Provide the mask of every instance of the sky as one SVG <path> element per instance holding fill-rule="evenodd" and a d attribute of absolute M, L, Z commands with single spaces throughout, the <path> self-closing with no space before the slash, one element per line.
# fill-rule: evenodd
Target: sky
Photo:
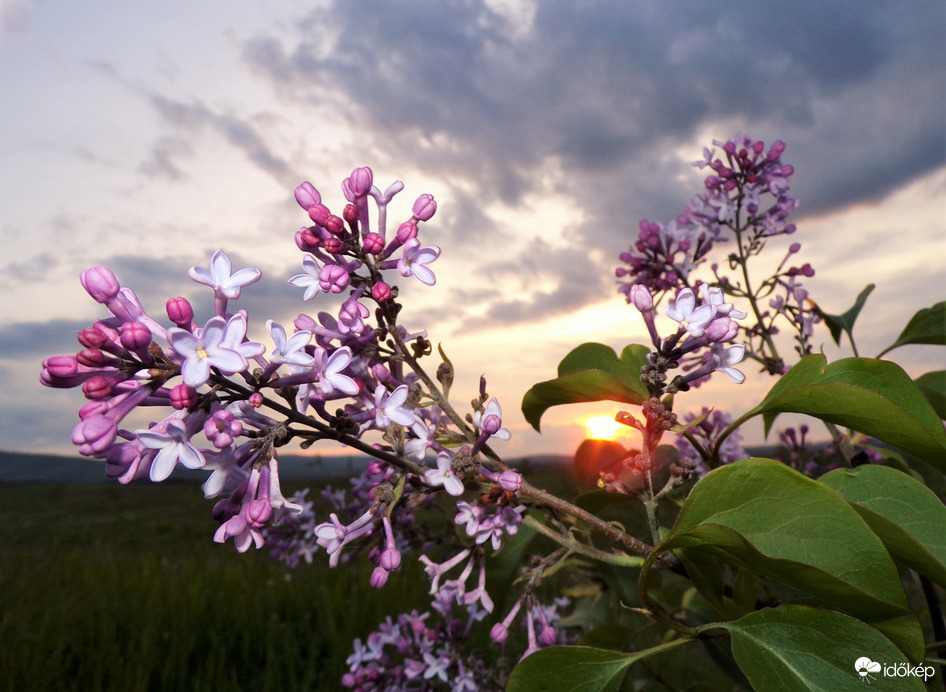
<path fill-rule="evenodd" d="M 223 249 L 237 267 L 258 266 L 264 280 L 246 289 L 237 305 L 250 311 L 250 335 L 264 342 L 267 318 L 288 324 L 300 313 L 331 309 L 332 303 L 305 303 L 287 279 L 301 270 L 293 235 L 308 220 L 291 195 L 298 182 L 310 180 L 330 206 L 342 207 L 340 183 L 356 166 L 371 166 L 379 188 L 399 179 L 406 184 L 391 213 L 406 218 L 417 194 L 434 194 L 439 212 L 422 230 L 424 243 L 441 246 L 435 287 L 402 281 L 402 324 L 442 345 L 459 372 L 452 399 L 462 411 L 484 374 L 514 436 L 498 450 L 510 456 L 572 453 L 584 434 L 583 418 L 613 414 L 621 405 L 605 403 L 556 408 L 545 415 L 541 435 L 531 430 L 518 408 L 531 384 L 554 377 L 558 361 L 580 342 L 597 341 L 616 348 L 647 341 L 641 319 L 616 291 L 617 256 L 635 240 L 640 219 L 668 222 L 701 190 L 701 173 L 690 165 L 712 141 L 740 134 L 788 145 L 782 160 L 794 166 L 797 234 L 769 243 L 776 264 L 792 240 L 817 272 L 805 285 L 827 313 L 842 313 L 867 283 L 877 283 L 855 330 L 861 355 L 873 355 L 894 340 L 911 314 L 946 297 L 946 6 L 940 0 L 888 1 L 797 0 L 790 3 L 682 1 L 360 0 L 129 3 L 121 0 L 0 0 L 0 390 L 0 450 L 67 453 L 82 393 L 42 388 L 37 379 L 44 357 L 77 351 L 76 332 L 107 313 L 79 287 L 78 272 L 97 264 L 109 266 L 159 320 L 167 297 L 186 295 L 206 318 L 212 305 L 211 292 L 186 278 L 189 266 L 207 266 L 214 250 Z M 676 401 L 678 413 L 710 406 L 742 414 L 774 384 L 747 364 L 747 382 L 738 387 L 722 377 Z M 946 366 L 941 347 L 912 346 L 890 353 L 913 376 Z M 847 357 L 823 328 L 814 341 L 831 358 Z M 747 428 L 747 442 L 762 442 L 761 427 Z"/>

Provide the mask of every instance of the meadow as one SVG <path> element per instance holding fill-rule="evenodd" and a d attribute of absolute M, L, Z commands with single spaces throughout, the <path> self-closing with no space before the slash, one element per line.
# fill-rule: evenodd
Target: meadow
<path fill-rule="evenodd" d="M 170 482 L 122 487 L 111 484 L 4 484 L 0 493 L 0 691 L 30 692 L 34 690 L 76 691 L 337 690 L 354 637 L 365 637 L 392 611 L 391 598 L 396 594 L 400 606 L 392 612 L 428 607 L 427 581 L 416 561 L 408 561 L 381 592 L 368 587 L 369 566 L 361 559 L 330 573 L 324 557 L 294 570 L 270 559 L 266 550 L 239 555 L 231 546 L 211 543 L 216 524 L 210 517 L 211 506 L 194 483 Z"/>

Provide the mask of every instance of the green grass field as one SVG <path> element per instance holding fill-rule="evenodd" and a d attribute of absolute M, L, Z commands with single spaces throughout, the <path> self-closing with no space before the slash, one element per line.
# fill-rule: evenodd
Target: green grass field
<path fill-rule="evenodd" d="M 239 555 L 230 543 L 220 546 L 211 542 L 216 523 L 209 517 L 213 503 L 203 499 L 198 485 L 169 483 L 157 485 L 47 485 L 13 484 L 0 487 L 0 691 L 85 690 L 145 691 L 206 690 L 337 690 L 354 637 L 365 637 L 389 614 L 428 607 L 427 582 L 416 561 L 408 561 L 381 592 L 368 587 L 369 565 L 362 559 L 330 571 L 324 555 L 294 570 L 269 559 L 266 549 Z"/>

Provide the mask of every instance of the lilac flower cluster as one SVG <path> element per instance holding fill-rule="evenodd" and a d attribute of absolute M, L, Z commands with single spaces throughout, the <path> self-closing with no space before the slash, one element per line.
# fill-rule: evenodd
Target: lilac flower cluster
<path fill-rule="evenodd" d="M 644 220 L 637 240 L 629 250 L 619 255 L 623 265 L 616 269 L 620 291 L 633 303 L 633 287 L 645 287 L 659 304 L 666 295 L 675 295 L 686 289 L 695 290 L 703 283 L 693 277 L 694 271 L 707 261 L 715 244 L 734 238 L 737 248 L 728 255 L 729 269 L 740 271 L 737 279 L 721 274 L 719 264 L 711 264 L 712 279 L 707 286 L 730 297 L 747 299 L 752 306 L 754 321 L 740 328 L 747 338 L 748 356 L 759 361 L 768 372 L 779 375 L 786 369 L 771 337 L 777 333 L 776 318 L 783 318 L 797 334 L 797 349 L 802 356 L 810 352 L 811 326 L 818 321 L 815 306 L 807 300 L 807 292 L 799 285 L 799 277 L 813 277 L 814 271 L 808 263 L 800 267 L 780 265 L 774 275 L 752 289 L 747 269 L 749 259 L 760 253 L 770 238 L 794 233 L 797 226 L 787 220 L 799 202 L 789 195 L 789 180 L 795 169 L 780 160 L 786 145 L 778 140 L 766 150 L 765 143 L 740 135 L 726 142 L 713 141 L 722 150 L 704 149 L 703 159 L 694 163 L 695 167 L 709 169 L 703 192 L 695 196 L 677 218 L 665 225 Z M 800 245 L 794 242 L 785 259 L 798 252 Z M 769 297 L 769 311 L 759 301 Z M 781 290 L 784 296 L 774 294 Z"/>
<path fill-rule="evenodd" d="M 429 285 L 436 281 L 430 266 L 439 256 L 439 247 L 419 245 L 418 229 L 436 213 L 436 203 L 430 194 L 420 195 L 393 235 L 387 231 L 387 206 L 404 185 L 398 181 L 382 192 L 374 186 L 371 169 L 358 167 L 341 185 L 347 203 L 340 215 L 333 214 L 310 183 L 299 185 L 294 196 L 313 222 L 295 234 L 296 245 L 304 253 L 301 272 L 289 280 L 308 300 L 320 293 L 348 293 L 337 314 L 299 315 L 292 333 L 273 319 L 264 323 L 273 347 L 248 339 L 249 316 L 245 310 L 232 311 L 229 303 L 262 277 L 257 268 L 235 270 L 222 250 L 214 253 L 209 268 L 191 267 L 189 277 L 212 290 L 214 314 L 204 325 L 193 324 L 194 309 L 186 299 L 174 296 L 165 304 L 169 327 L 148 315 L 132 289 L 121 285 L 109 269 L 97 266 L 80 274 L 83 287 L 112 314 L 79 333 L 80 352 L 44 360 L 41 381 L 51 387 L 80 387 L 90 402 L 81 408 L 73 439 L 81 454 L 106 461 L 107 473 L 125 484 L 137 478 L 166 479 L 178 464 L 212 472 L 203 488 L 206 498 L 219 498 L 212 515 L 221 523 L 213 538 L 220 543 L 232 538 L 239 551 L 265 544 L 264 529 L 295 514 L 292 524 L 303 534 L 293 539 L 283 527 L 279 548 L 287 562 L 299 561 L 290 551 L 294 544 L 304 559 L 321 545 L 336 563 L 345 546 L 364 537 L 388 534 L 381 515 L 391 516 L 398 499 L 390 484 L 395 468 L 416 490 L 441 486 L 454 495 L 463 492 L 462 474 L 445 440 L 470 441 L 474 457 L 491 438 L 508 439 L 499 404 L 484 395 L 473 413 L 474 426 L 446 435 L 450 421 L 438 404 L 415 406 L 423 388 L 418 375 L 406 365 L 430 351 L 424 332 L 410 333 L 397 323 L 397 288 L 390 283 L 391 273 Z M 313 525 L 305 511 L 307 504 L 288 501 L 279 490 L 277 448 L 295 438 L 306 446 L 321 439 L 341 441 L 381 458 L 380 478 L 361 490 L 359 515 L 349 524 L 338 519 Z M 132 411 L 162 411 L 147 427 L 120 427 Z M 435 471 L 405 459 L 405 453 L 422 462 L 429 451 L 439 455 Z M 373 430 L 383 435 L 382 443 L 366 444 L 361 439 Z M 392 551 L 380 564 L 394 565 Z M 377 209 L 372 219 L 369 200 Z"/>
<path fill-rule="evenodd" d="M 684 416 L 684 424 L 689 426 L 693 421 L 700 420 L 697 424 L 688 428 L 688 432 L 704 450 L 714 449 L 721 434 L 732 422 L 732 417 L 728 413 L 703 407 L 700 414 L 688 413 Z M 678 476 L 683 477 L 689 476 L 700 477 L 707 472 L 706 462 L 697 449 L 687 438 L 681 435 L 676 438 L 675 443 L 678 453 Z M 718 456 L 720 463 L 726 464 L 748 457 L 742 445 L 742 434 L 737 430 L 729 434 L 721 443 Z"/>

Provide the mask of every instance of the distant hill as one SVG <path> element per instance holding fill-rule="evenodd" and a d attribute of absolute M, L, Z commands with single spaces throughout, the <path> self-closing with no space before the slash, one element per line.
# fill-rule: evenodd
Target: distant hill
<path fill-rule="evenodd" d="M 78 457 L 0 451 L 0 483 L 87 483 L 116 482 L 105 475 L 105 462 Z M 368 463 L 368 457 L 360 455 L 309 456 L 288 455 L 279 457 L 280 479 L 289 481 L 324 480 L 349 477 L 362 471 Z M 202 482 L 207 478 L 208 472 L 177 466 L 170 480 Z"/>

